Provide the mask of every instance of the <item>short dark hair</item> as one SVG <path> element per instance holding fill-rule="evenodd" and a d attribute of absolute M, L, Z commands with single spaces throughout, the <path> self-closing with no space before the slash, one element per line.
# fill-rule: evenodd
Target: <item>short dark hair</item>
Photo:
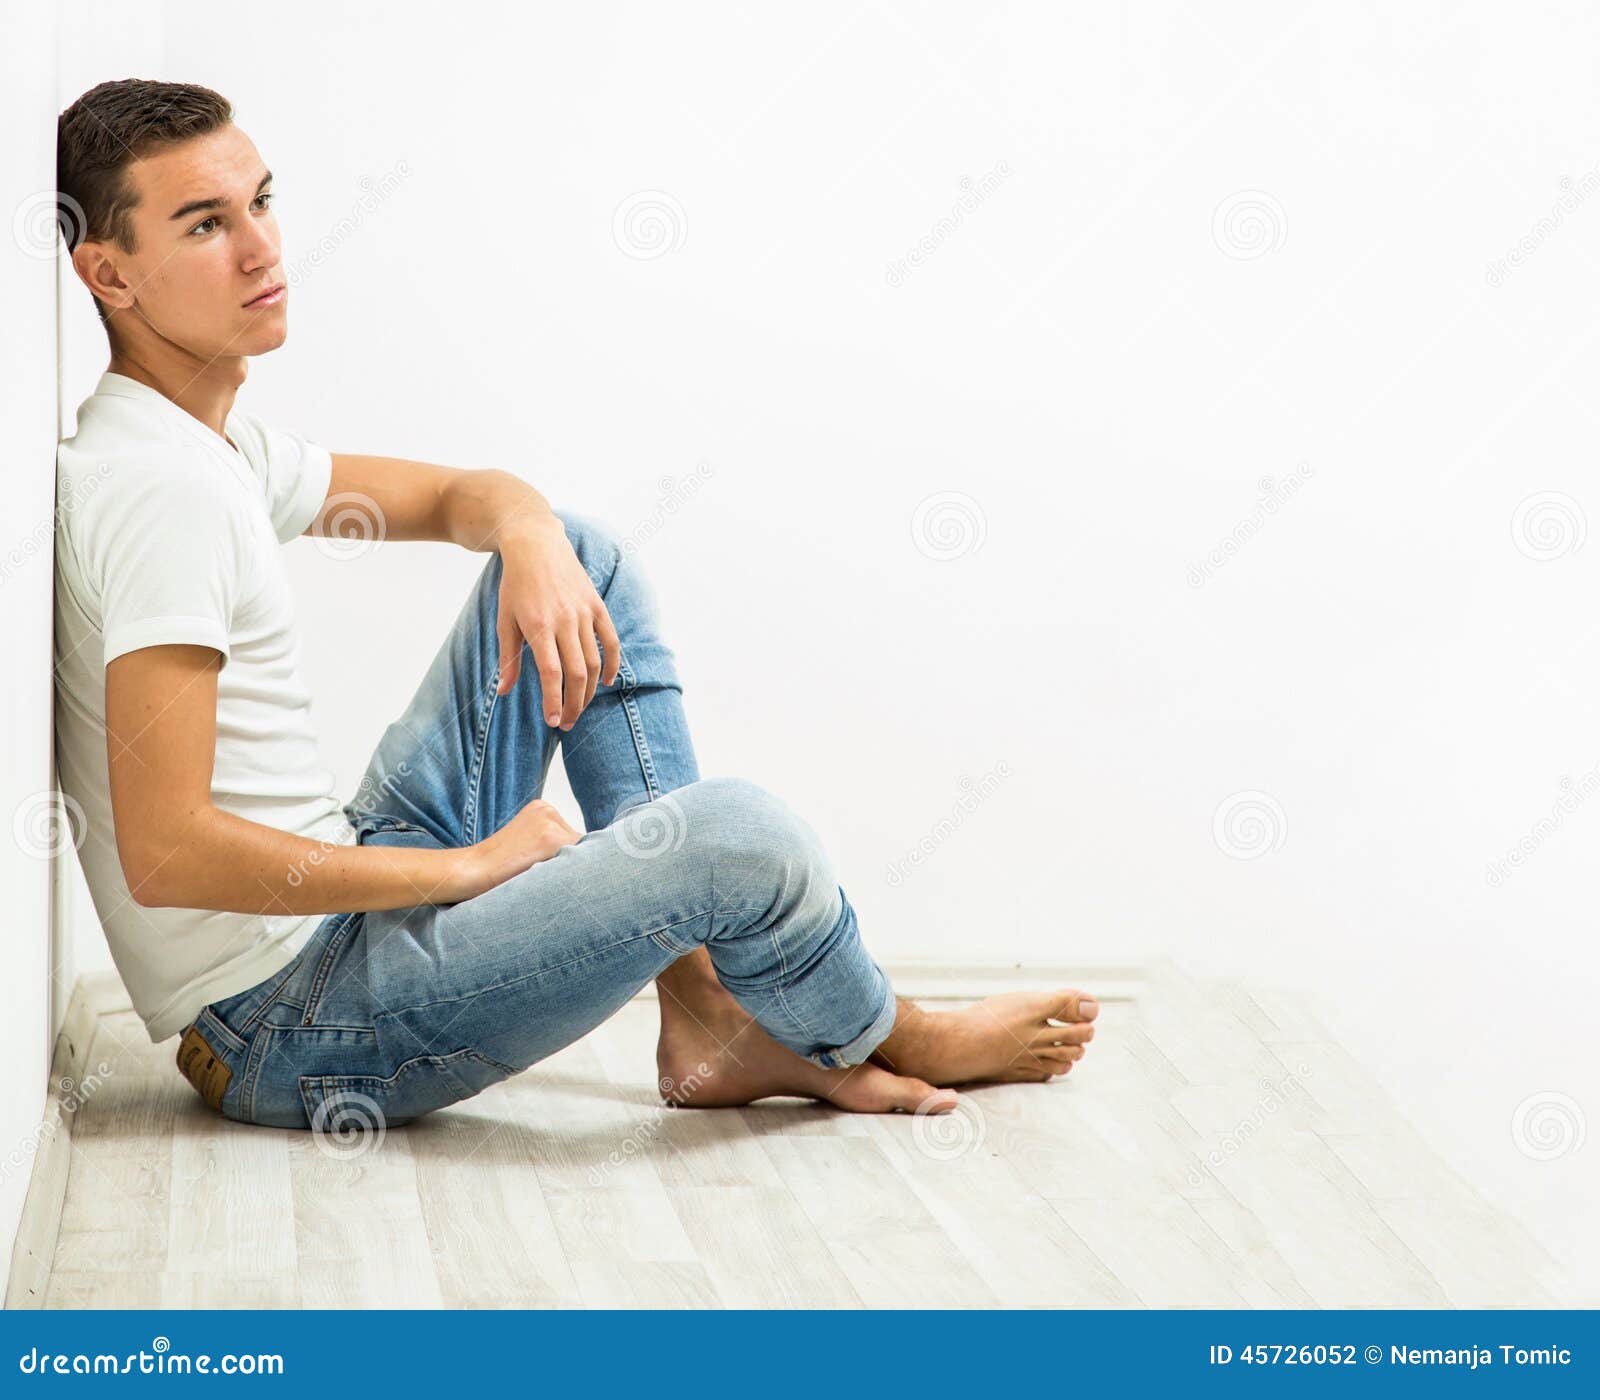
<path fill-rule="evenodd" d="M 232 122 L 233 108 L 226 98 L 204 86 L 139 79 L 102 82 L 79 97 L 58 118 L 57 177 L 57 214 L 60 231 L 70 253 L 84 240 L 109 241 L 128 254 L 137 251 L 131 216 L 139 201 L 126 172 L 130 163 L 162 149 L 216 130 Z M 103 322 L 108 313 L 97 296 L 94 302 Z"/>

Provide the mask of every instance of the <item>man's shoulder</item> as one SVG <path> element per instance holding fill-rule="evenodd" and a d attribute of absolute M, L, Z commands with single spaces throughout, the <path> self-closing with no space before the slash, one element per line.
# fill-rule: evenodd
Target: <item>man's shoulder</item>
<path fill-rule="evenodd" d="M 88 479 L 142 491 L 165 486 L 173 490 L 188 490 L 217 476 L 214 459 L 202 441 L 180 430 L 175 417 L 151 413 L 147 406 L 133 400 L 98 394 L 88 399 L 80 409 L 74 433 L 59 440 L 56 459 L 58 480 L 69 484 Z"/>
<path fill-rule="evenodd" d="M 130 529 L 147 532 L 215 528 L 242 517 L 247 499 L 205 450 L 167 423 L 114 411 L 81 417 L 75 434 L 57 443 L 56 522 L 58 531 L 84 544 Z"/>

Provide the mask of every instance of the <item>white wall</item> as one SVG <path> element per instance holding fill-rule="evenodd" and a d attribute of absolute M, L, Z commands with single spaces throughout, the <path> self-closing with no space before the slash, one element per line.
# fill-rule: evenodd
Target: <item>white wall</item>
<path fill-rule="evenodd" d="M 54 236 L 54 30 L 49 11 L 36 6 L 9 14 L 0 62 L 0 206 L 9 227 L 0 239 L 0 298 L 6 332 L 0 336 L 0 455 L 7 489 L 0 493 L 0 632 L 5 644 L 5 683 L 0 688 L 0 814 L 11 839 L 0 840 L 0 891 L 4 891 L 6 1003 L 0 1025 L 0 1216 L 0 1265 L 9 1260 L 40 1137 L 52 1031 L 51 968 L 64 949 L 51 935 L 51 853 L 70 849 L 70 837 L 53 796 L 52 685 L 52 532 L 56 427 L 56 290 L 50 244 Z"/>
<path fill-rule="evenodd" d="M 247 402 L 334 448 L 518 470 L 553 498 L 637 533 L 663 596 L 707 773 L 743 773 L 782 793 L 825 832 L 874 946 L 884 955 L 1071 962 L 1153 956 L 1322 993 L 1335 1026 L 1440 1146 L 1600 1288 L 1591 1147 L 1543 1162 L 1520 1151 L 1510 1127 L 1519 1103 L 1549 1090 L 1598 1107 L 1591 1033 L 1600 801 L 1578 801 L 1547 840 L 1534 826 L 1596 761 L 1600 546 L 1562 549 L 1600 505 L 1594 484 L 1600 17 L 1558 6 L 1283 7 L 862 5 L 282 6 L 265 32 L 254 14 L 172 3 L 157 76 L 203 81 L 226 92 L 275 173 L 294 284 L 289 345 L 254 366 Z M 340 564 L 300 541 L 291 550 L 320 721 L 346 787 L 416 681 L 482 561 L 442 546 L 395 546 Z M 1254 860 L 1228 854 L 1216 817 L 1238 793 L 1263 793 L 1277 846 Z M 664 191 L 669 250 L 641 258 L 619 208 Z M 889 875 L 964 796 L 963 778 L 987 793 L 903 880 Z M 914 535 L 920 504 L 942 491 L 967 496 L 945 534 Z M 1535 854 L 1495 887 L 1485 870 L 1526 836 Z M 669 515 L 661 481 L 685 482 L 705 462 L 711 474 Z"/>

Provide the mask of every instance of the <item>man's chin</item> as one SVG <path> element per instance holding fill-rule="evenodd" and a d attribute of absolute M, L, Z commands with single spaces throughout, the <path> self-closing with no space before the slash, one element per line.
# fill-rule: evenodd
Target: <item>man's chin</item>
<path fill-rule="evenodd" d="M 234 348 L 228 352 L 251 356 L 266 354 L 282 346 L 287 338 L 287 322 L 285 318 L 279 317 L 274 325 L 256 324 L 234 341 Z"/>

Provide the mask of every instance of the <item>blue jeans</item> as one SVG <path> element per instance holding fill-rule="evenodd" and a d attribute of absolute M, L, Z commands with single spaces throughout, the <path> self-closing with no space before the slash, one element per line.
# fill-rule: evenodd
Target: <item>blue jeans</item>
<path fill-rule="evenodd" d="M 637 563 L 603 528 L 563 513 L 566 534 L 606 603 L 621 640 L 620 670 L 565 735 L 544 723 L 538 673 L 526 649 L 513 691 L 498 699 L 496 619 L 502 560 L 493 554 L 405 713 L 388 727 L 346 812 L 363 845 L 462 847 L 490 836 L 542 790 L 557 743 L 587 831 L 580 840 L 493 889 L 464 902 L 328 915 L 292 963 L 263 983 L 203 1007 L 192 1027 L 215 1058 L 210 1083 L 227 1078 L 217 1107 L 231 1119 L 293 1128 L 345 1129 L 353 1119 L 397 1125 L 479 1092 L 581 1038 L 679 958 L 705 946 L 721 984 L 776 1041 L 825 1068 L 860 1064 L 891 1031 L 897 1007 L 888 980 L 859 938 L 856 917 L 814 832 L 777 798 L 743 779 L 700 779 L 683 711 L 674 655 L 660 636 L 652 592 Z"/>

